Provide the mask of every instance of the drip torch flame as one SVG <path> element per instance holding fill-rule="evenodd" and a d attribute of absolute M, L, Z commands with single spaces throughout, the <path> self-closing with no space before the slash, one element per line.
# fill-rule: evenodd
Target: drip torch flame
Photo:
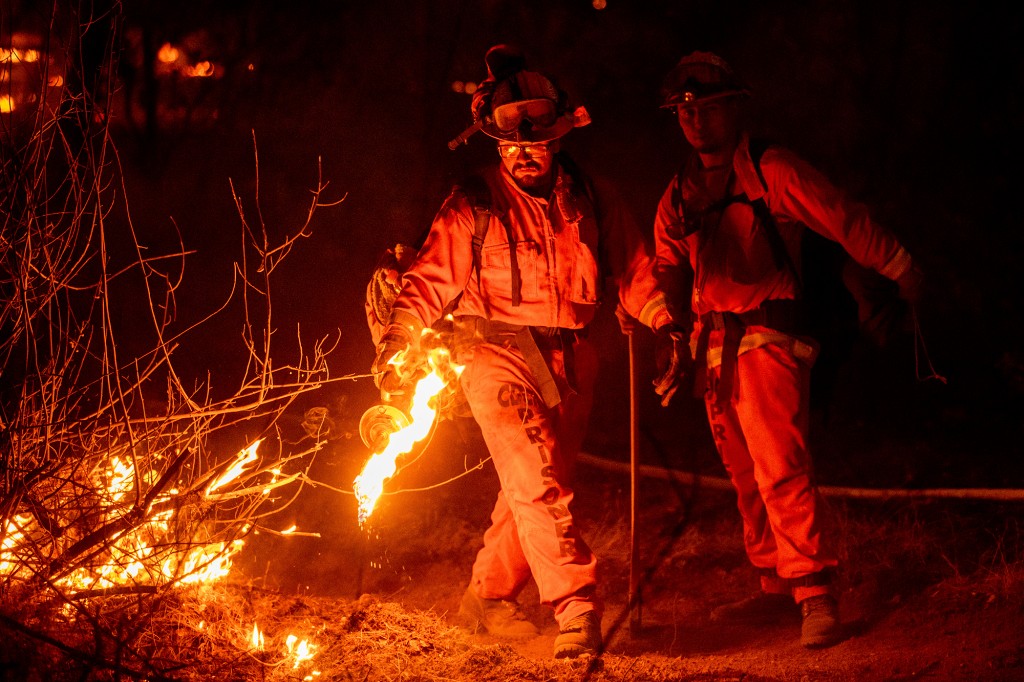
<path fill-rule="evenodd" d="M 391 434 L 383 451 L 372 455 L 364 467 L 362 473 L 354 480 L 354 490 L 358 503 L 358 516 L 360 527 L 368 519 L 383 491 L 384 483 L 393 476 L 397 469 L 397 458 L 412 451 L 415 444 L 428 435 L 437 413 L 433 400 L 445 387 L 447 383 L 436 368 L 433 372 L 419 381 L 416 386 L 409 415 L 411 419 L 409 425 L 399 429 Z"/>

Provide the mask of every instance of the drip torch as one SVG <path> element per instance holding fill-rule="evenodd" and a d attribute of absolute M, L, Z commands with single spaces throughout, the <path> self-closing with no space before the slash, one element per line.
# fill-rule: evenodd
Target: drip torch
<path fill-rule="evenodd" d="M 382 403 L 370 407 L 363 413 L 358 426 L 359 434 L 363 442 L 372 453 L 381 453 L 387 445 L 389 439 L 392 434 L 410 425 L 411 421 L 405 412 L 395 405 L 390 403 Z"/>

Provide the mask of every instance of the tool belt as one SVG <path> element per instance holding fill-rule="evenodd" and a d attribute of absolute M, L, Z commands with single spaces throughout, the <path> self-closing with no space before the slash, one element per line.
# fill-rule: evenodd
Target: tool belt
<path fill-rule="evenodd" d="M 739 346 L 747 328 L 751 326 L 762 326 L 795 336 L 805 333 L 804 307 L 801 301 L 789 299 L 774 299 L 765 301 L 755 309 L 740 313 L 711 311 L 699 316 L 700 328 L 695 351 L 694 395 L 701 399 L 710 391 L 718 407 L 722 406 L 731 398 Z M 708 380 L 707 353 L 710 334 L 714 330 L 725 330 L 722 349 L 721 364 L 717 386 L 710 386 Z"/>
<path fill-rule="evenodd" d="M 569 390 L 573 392 L 574 362 L 574 345 L 577 339 L 582 337 L 583 331 L 565 328 L 517 325 L 476 316 L 460 316 L 455 318 L 455 349 L 461 350 L 481 342 L 501 344 L 514 343 L 523 355 L 530 370 L 536 380 L 546 406 L 553 409 L 563 399 L 542 351 L 562 350 Z"/>

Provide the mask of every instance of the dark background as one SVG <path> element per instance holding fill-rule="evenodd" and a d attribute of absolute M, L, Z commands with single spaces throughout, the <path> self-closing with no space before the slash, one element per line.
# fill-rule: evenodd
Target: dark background
<path fill-rule="evenodd" d="M 928 296 L 918 311 L 925 348 L 908 337 L 881 351 L 851 336 L 828 342 L 815 376 L 815 452 L 823 482 L 843 485 L 1016 487 L 1022 483 L 1021 416 L 1024 376 L 1019 275 L 1022 244 L 1019 195 L 1022 111 L 1021 9 L 996 10 L 960 2 L 644 2 L 612 0 L 600 11 L 584 0 L 286 3 L 190 1 L 175 3 L 125 2 L 122 70 L 111 116 L 125 174 L 125 194 L 136 232 L 154 252 L 176 248 L 178 236 L 193 251 L 179 298 L 179 317 L 197 319 L 227 297 L 242 237 L 232 186 L 253 225 L 263 221 L 273 240 L 293 232 L 304 220 L 319 171 L 330 186 L 323 197 L 344 202 L 315 212 L 309 232 L 278 271 L 273 314 L 281 348 L 287 351 L 300 327 L 304 344 L 329 335 L 339 341 L 330 363 L 333 375 L 365 374 L 374 354 L 362 309 L 365 286 L 381 250 L 421 235 L 456 177 L 494 155 L 492 142 L 480 135 L 453 152 L 445 144 L 470 123 L 468 94 L 454 91 L 452 83 L 484 78 L 483 54 L 494 43 L 511 42 L 525 50 L 529 66 L 554 76 L 590 113 L 594 123 L 565 137 L 564 146 L 588 171 L 616 180 L 642 228 L 649 231 L 657 199 L 676 168 L 684 143 L 673 116 L 657 107 L 660 81 L 681 56 L 699 48 L 720 53 L 750 83 L 757 132 L 793 147 L 870 208 L 920 261 L 928 276 Z M 684 399 L 662 410 L 647 386 L 653 370 L 650 336 L 638 338 L 646 461 L 721 475 L 698 404 Z M 628 460 L 627 349 L 608 308 L 593 326 L 605 367 L 588 449 L 615 459 Z M 186 369 L 228 385 L 239 361 L 238 320 L 230 316 L 183 347 L 178 356 Z M 328 404 L 349 427 L 377 398 L 369 378 L 327 386 L 312 402 Z M 194 63 L 206 58 L 216 65 L 214 78 L 190 78 L 147 70 L 153 54 L 166 41 L 180 46 Z M 917 378 L 931 373 L 930 363 L 947 382 Z M 254 145 L 259 155 L 259 215 Z"/>

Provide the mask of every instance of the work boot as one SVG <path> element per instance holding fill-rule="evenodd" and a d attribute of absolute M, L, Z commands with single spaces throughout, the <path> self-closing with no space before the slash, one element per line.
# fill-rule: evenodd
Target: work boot
<path fill-rule="evenodd" d="M 600 621 L 595 611 L 589 611 L 568 621 L 555 638 L 554 647 L 554 655 L 555 659 L 574 658 L 586 655 L 593 656 L 599 655 L 602 645 L 602 639 Z"/>
<path fill-rule="evenodd" d="M 795 617 L 799 611 L 792 597 L 788 594 L 774 593 L 760 591 L 738 601 L 722 605 L 711 611 L 710 618 L 711 622 L 740 622 L 765 624 L 778 622 L 788 617 Z"/>
<path fill-rule="evenodd" d="M 800 603 L 802 618 L 801 644 L 809 648 L 819 648 L 831 646 L 840 640 L 842 630 L 838 610 L 838 604 L 833 596 L 826 594 L 806 598 Z"/>
<path fill-rule="evenodd" d="M 478 596 L 470 587 L 463 596 L 458 615 L 474 633 L 484 631 L 498 637 L 519 638 L 539 635 L 539 629 L 528 620 L 515 601 L 495 599 L 485 599 Z"/>

